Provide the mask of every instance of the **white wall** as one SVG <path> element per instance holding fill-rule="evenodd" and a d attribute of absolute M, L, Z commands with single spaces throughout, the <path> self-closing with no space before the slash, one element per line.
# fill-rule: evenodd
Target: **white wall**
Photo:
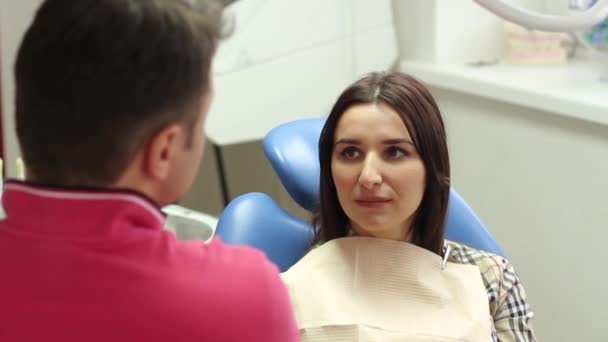
<path fill-rule="evenodd" d="M 540 340 L 558 342 L 583 341 L 608 341 L 608 330 L 604 324 L 608 319 L 608 296 L 605 291 L 608 275 L 606 270 L 608 231 L 608 212 L 605 207 L 608 202 L 608 127 L 561 117 L 553 114 L 455 92 L 434 88 L 433 92 L 438 99 L 447 123 L 454 186 L 473 207 L 501 243 L 521 277 L 536 315 L 535 324 Z"/>
<path fill-rule="evenodd" d="M 30 23 L 32 19 L 36 9 L 42 0 L 2 0 L 0 3 L 0 42 L 2 77 L 2 97 L 3 129 L 5 156 L 5 164 L 7 167 L 7 176 L 12 177 L 16 176 L 15 160 L 20 154 L 15 132 L 14 121 L 14 80 L 13 67 L 18 46 L 27 27 Z"/>
<path fill-rule="evenodd" d="M 343 88 L 362 74 L 373 70 L 386 69 L 395 61 L 397 56 L 389 0 L 242 0 L 233 7 L 237 22 L 234 36 L 221 44 L 215 63 L 216 98 L 209 116 L 208 131 L 210 137 L 221 136 L 223 132 L 212 132 L 222 126 L 218 121 L 238 117 L 244 125 L 257 125 L 254 121 L 280 117 L 286 118 L 320 116 L 327 114 L 329 108 Z M 244 134 L 243 141 L 259 139 L 263 136 L 248 136 Z"/>

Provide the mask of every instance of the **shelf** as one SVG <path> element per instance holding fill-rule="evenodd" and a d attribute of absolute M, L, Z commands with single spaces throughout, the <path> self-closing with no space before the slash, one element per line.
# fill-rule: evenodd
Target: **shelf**
<path fill-rule="evenodd" d="M 599 78 L 600 66 L 589 60 L 576 58 L 563 65 L 545 66 L 523 66 L 504 64 L 481 66 L 451 65 L 445 64 L 440 65 L 427 63 L 404 61 L 400 62 L 400 69 L 415 76 L 430 86 L 487 98 L 549 112 L 564 116 L 608 126 L 608 82 L 601 82 Z"/>

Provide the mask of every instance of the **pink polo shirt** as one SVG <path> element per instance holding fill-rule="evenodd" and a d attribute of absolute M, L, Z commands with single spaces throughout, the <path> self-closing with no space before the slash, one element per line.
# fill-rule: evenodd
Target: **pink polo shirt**
<path fill-rule="evenodd" d="M 210 244 L 177 241 L 173 233 L 163 229 L 164 217 L 156 204 L 139 194 L 127 192 L 52 189 L 11 181 L 5 183 L 2 201 L 7 217 L 0 224 L 0 341 L 15 342 L 44 341 L 113 342 L 122 341 L 169 342 L 192 341 L 275 341 L 280 342 L 299 341 L 298 332 L 285 287 L 279 277 L 277 268 L 258 251 L 250 248 L 228 246 L 217 239 Z"/>

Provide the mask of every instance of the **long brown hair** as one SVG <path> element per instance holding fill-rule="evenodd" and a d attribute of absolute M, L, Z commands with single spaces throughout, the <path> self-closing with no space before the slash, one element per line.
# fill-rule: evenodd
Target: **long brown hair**
<path fill-rule="evenodd" d="M 349 221 L 339 202 L 331 171 L 331 164 L 336 128 L 341 115 L 353 105 L 382 103 L 389 106 L 398 113 L 412 136 L 414 144 L 423 161 L 426 172 L 426 185 L 422 201 L 416 213 L 412 228 L 412 243 L 440 255 L 442 251 L 450 187 L 450 175 L 449 158 L 444 124 L 438 107 L 430 92 L 420 81 L 409 75 L 399 72 L 388 73 L 376 72 L 367 75 L 346 88 L 339 97 L 332 109 L 323 128 L 319 142 L 320 174 L 320 195 L 319 204 L 313 219 L 313 224 L 316 228 L 316 244 L 349 235 L 350 226 Z"/>

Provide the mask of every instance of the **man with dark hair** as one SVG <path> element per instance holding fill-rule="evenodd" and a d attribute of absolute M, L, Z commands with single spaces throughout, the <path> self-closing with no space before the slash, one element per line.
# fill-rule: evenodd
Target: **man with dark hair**
<path fill-rule="evenodd" d="M 6 181 L 2 201 L 8 217 L 0 223 L 0 341 L 269 341 L 286 342 L 300 340 L 285 288 L 274 265 L 253 248 L 225 246 L 218 238 L 210 243 L 177 241 L 174 235 L 163 228 L 164 217 L 159 208 L 178 200 L 189 188 L 198 168 L 205 141 L 204 124 L 212 98 L 211 64 L 221 32 L 223 4 L 207 0 L 47 0 L 42 3 L 21 44 L 15 64 L 17 133 L 27 170 L 27 182 Z"/>

